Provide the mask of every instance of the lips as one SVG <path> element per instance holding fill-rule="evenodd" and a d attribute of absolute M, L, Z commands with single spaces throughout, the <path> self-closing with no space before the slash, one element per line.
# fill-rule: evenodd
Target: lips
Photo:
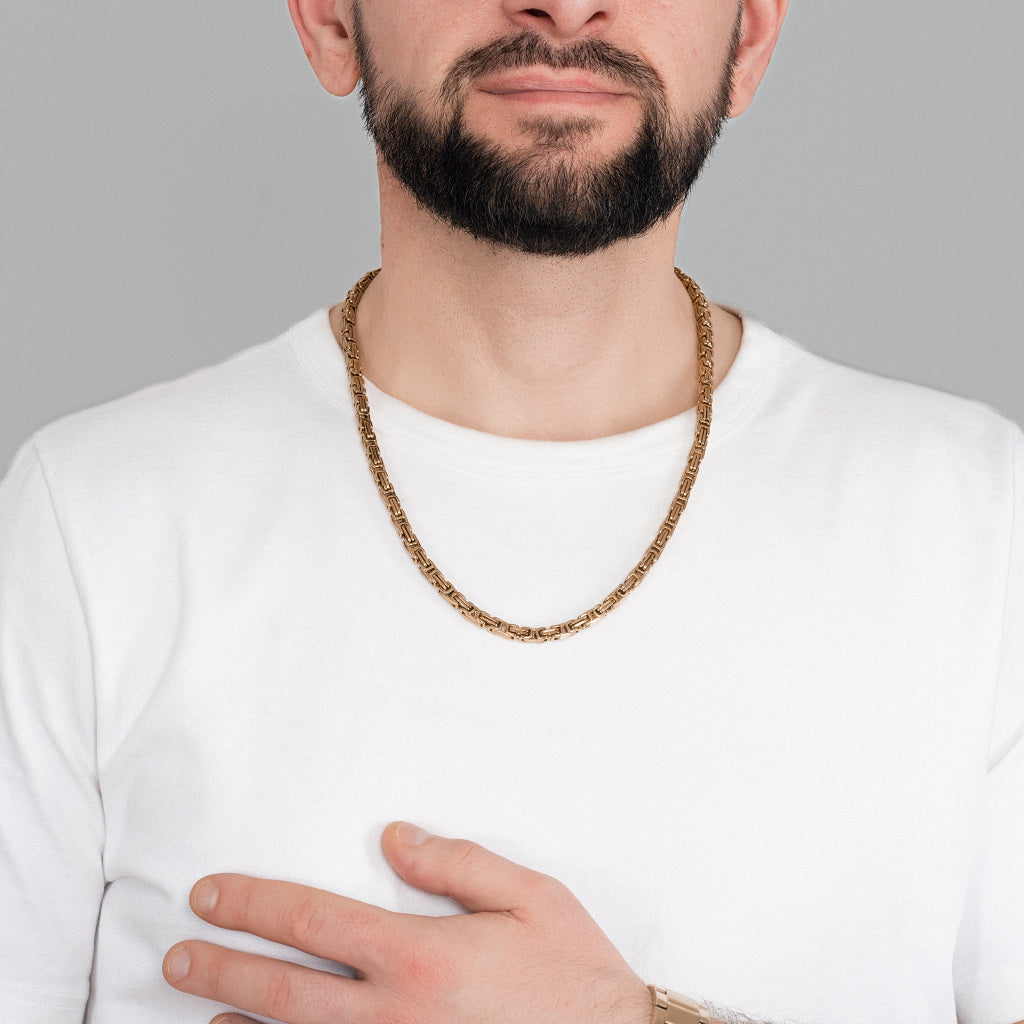
<path fill-rule="evenodd" d="M 528 97 L 534 93 L 540 98 L 550 95 L 567 94 L 564 98 L 615 96 L 625 94 L 626 90 L 602 80 L 587 72 L 575 69 L 562 71 L 534 68 L 504 72 L 485 76 L 476 82 L 476 88 L 489 94 Z"/>

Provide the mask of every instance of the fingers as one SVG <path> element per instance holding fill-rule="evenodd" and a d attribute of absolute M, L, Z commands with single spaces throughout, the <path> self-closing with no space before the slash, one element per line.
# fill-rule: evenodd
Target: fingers
<path fill-rule="evenodd" d="M 295 1024 L 336 1024 L 340 1020 L 366 1020 L 364 983 L 266 957 L 231 950 L 200 941 L 190 941 L 175 945 L 164 958 L 163 971 L 166 979 L 176 989 L 237 1007 L 242 1010 Z M 234 1024 L 252 1024 L 236 1014 L 228 1014 L 217 1021 L 229 1020 Z"/>
<path fill-rule="evenodd" d="M 217 927 L 250 933 L 322 958 L 366 970 L 376 968 L 401 915 L 326 891 L 289 882 L 260 879 L 238 874 L 210 875 L 196 883 L 190 895 L 190 905 L 197 915 Z"/>
<path fill-rule="evenodd" d="M 382 837 L 382 848 L 388 860 L 405 881 L 424 891 L 451 897 L 469 911 L 516 912 L 539 900 L 546 900 L 567 892 L 554 879 L 508 860 L 468 840 L 432 836 L 416 826 L 396 821 L 388 826 Z"/>

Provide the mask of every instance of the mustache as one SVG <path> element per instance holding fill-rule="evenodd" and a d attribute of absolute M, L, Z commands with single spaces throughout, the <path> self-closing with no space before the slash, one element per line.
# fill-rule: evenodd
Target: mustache
<path fill-rule="evenodd" d="M 556 48 L 541 36 L 531 32 L 524 32 L 512 36 L 502 37 L 464 54 L 452 66 L 441 85 L 441 96 L 444 101 L 454 104 L 465 84 L 476 78 L 499 71 L 543 65 L 559 70 L 578 69 L 611 78 L 644 94 L 664 95 L 664 84 L 659 74 L 644 60 L 602 40 L 584 39 Z"/>

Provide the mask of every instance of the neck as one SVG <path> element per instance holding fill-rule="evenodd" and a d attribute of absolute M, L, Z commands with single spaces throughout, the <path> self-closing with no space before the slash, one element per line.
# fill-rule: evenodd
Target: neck
<path fill-rule="evenodd" d="M 691 300 L 672 270 L 679 215 L 645 235 L 580 259 L 541 257 L 509 252 L 448 228 L 425 212 L 381 170 L 382 269 L 359 305 L 356 334 L 365 376 L 385 392 L 429 414 L 471 428 L 506 436 L 550 440 L 580 440 L 637 429 L 695 406 L 697 394 L 696 328 Z M 726 372 L 739 346 L 740 324 L 732 314 L 712 306 L 717 381 Z"/>

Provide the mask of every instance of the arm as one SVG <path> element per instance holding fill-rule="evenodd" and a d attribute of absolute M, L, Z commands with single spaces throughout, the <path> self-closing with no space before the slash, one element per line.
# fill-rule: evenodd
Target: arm
<path fill-rule="evenodd" d="M 88 996 L 97 916 L 104 885 L 102 860 L 103 814 L 97 783 L 91 652 L 81 601 L 48 483 L 33 444 L 21 450 L 0 488 L 0 808 L 0 1020 L 32 1024 L 81 1024 Z"/>

